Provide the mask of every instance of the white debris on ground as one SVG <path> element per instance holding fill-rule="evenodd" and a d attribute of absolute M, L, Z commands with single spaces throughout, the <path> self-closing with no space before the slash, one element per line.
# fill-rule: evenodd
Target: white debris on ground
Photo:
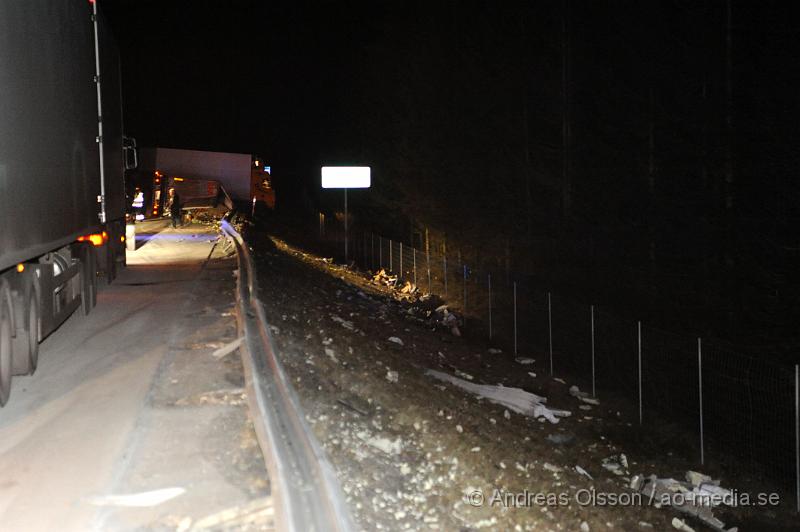
<path fill-rule="evenodd" d="M 726 529 L 724 523 L 713 515 L 713 508 L 722 505 L 731 505 L 734 501 L 731 490 L 719 486 L 720 482 L 704 474 L 692 470 L 686 472 L 686 481 L 680 481 L 670 478 L 659 478 L 654 475 L 647 477 L 637 475 L 632 478 L 629 486 L 632 490 L 640 492 L 663 507 L 667 507 L 675 509 L 682 513 L 697 519 L 705 525 L 715 530 L 723 532 L 737 532 L 737 527 Z M 674 527 L 680 530 L 692 530 L 683 520 L 676 518 L 672 522 Z"/>
<path fill-rule="evenodd" d="M 590 397 L 589 393 L 580 391 L 579 386 L 574 385 L 569 388 L 569 394 L 576 398 L 585 403 L 592 405 L 600 405 L 599 401 L 595 398 Z"/>
<path fill-rule="evenodd" d="M 388 341 L 396 344 L 403 347 L 404 343 L 400 338 L 392 336 L 387 339 Z"/>
<path fill-rule="evenodd" d="M 180 487 L 172 487 L 131 494 L 95 496 L 87 498 L 87 502 L 94 505 L 101 506 L 142 507 L 153 507 L 161 504 L 185 493 L 187 489 Z"/>
<path fill-rule="evenodd" d="M 590 480 L 594 480 L 592 476 L 584 469 L 581 466 L 577 465 L 575 467 L 576 472 L 586 477 Z"/>
<path fill-rule="evenodd" d="M 612 473 L 619 476 L 628 475 L 628 463 L 626 455 L 622 453 L 611 456 L 603 459 L 602 466 Z"/>
<path fill-rule="evenodd" d="M 353 331 L 354 330 L 354 326 L 352 322 L 350 321 L 345 320 L 342 318 L 336 315 L 331 315 L 331 319 L 335 322 L 339 323 L 340 325 L 346 329 Z"/>
<path fill-rule="evenodd" d="M 518 388 L 489 385 L 481 385 L 472 383 L 435 370 L 429 370 L 425 373 L 438 379 L 455 385 L 463 389 L 500 405 L 505 406 L 513 411 L 526 416 L 537 418 L 542 417 L 554 424 L 559 422 L 558 418 L 570 416 L 571 412 L 564 410 L 550 409 L 544 405 L 547 399 Z"/>
<path fill-rule="evenodd" d="M 397 275 L 388 275 L 385 269 L 381 268 L 376 272 L 372 278 L 373 283 L 388 287 L 395 287 L 397 283 Z"/>

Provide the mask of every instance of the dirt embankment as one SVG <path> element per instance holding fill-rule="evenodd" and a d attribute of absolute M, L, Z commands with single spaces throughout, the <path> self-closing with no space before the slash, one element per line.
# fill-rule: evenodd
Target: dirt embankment
<path fill-rule="evenodd" d="M 536 374 L 524 358 L 537 358 L 534 352 L 515 357 L 453 335 L 447 328 L 432 326 L 426 307 L 398 300 L 389 290 L 371 283 L 369 278 L 288 246 L 285 242 L 265 237 L 255 244 L 261 294 L 267 308 L 273 339 L 286 369 L 299 394 L 309 423 L 333 462 L 356 519 L 364 529 L 525 530 L 667 530 L 675 517 L 688 518 L 673 509 L 661 508 L 628 487 L 634 474 L 682 478 L 687 468 L 664 451 L 663 460 L 648 460 L 625 450 L 617 437 L 633 431 L 626 417 L 609 404 L 585 402 L 569 392 L 570 383 Z M 522 414 L 430 376 L 428 369 L 443 372 L 469 383 L 515 387 L 546 397 L 548 408 L 570 411 L 569 417 L 558 417 L 555 424 L 542 417 Z M 731 526 L 737 523 L 729 514 L 716 514 Z M 692 527 L 703 528 L 696 520 L 686 520 Z"/>

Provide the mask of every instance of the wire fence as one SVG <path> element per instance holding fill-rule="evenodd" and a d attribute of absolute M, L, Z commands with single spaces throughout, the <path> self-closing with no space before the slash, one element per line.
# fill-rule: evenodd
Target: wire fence
<path fill-rule="evenodd" d="M 530 371 L 552 376 L 566 376 L 597 397 L 607 393 L 624 398 L 632 407 L 633 422 L 642 425 L 667 421 L 680 425 L 689 436 L 687 459 L 702 465 L 714 464 L 748 468 L 766 481 L 795 491 L 797 508 L 800 512 L 800 373 L 798 367 L 736 352 L 716 342 L 662 330 L 639 321 L 621 317 L 601 303 L 582 302 L 548 291 L 526 276 L 503 271 L 478 270 L 463 262 L 459 255 L 418 249 L 401 242 L 367 232 L 349 234 L 349 260 L 370 271 L 382 268 L 417 287 L 420 292 L 438 295 L 452 308 L 465 316 L 467 334 L 480 336 L 514 354 L 535 359 Z M 342 247 L 343 232 L 321 225 L 320 235 L 327 244 Z"/>

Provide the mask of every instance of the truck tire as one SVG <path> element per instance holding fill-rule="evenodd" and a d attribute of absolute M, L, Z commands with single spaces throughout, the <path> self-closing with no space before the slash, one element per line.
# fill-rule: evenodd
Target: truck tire
<path fill-rule="evenodd" d="M 0 406 L 4 406 L 7 402 L 10 395 L 12 375 L 12 351 L 13 343 L 12 339 L 13 327 L 10 300 L 11 295 L 7 282 L 0 280 Z"/>
<path fill-rule="evenodd" d="M 84 245 L 81 250 L 80 259 L 82 264 L 81 277 L 81 293 L 83 314 L 87 316 L 96 304 L 97 292 L 97 274 L 96 253 L 94 248 L 89 245 Z"/>
<path fill-rule="evenodd" d="M 32 282 L 29 282 L 23 291 L 24 297 L 19 303 L 17 311 L 17 332 L 14 344 L 13 359 L 13 375 L 29 375 L 35 372 L 38 362 L 39 345 L 40 313 L 38 294 Z"/>

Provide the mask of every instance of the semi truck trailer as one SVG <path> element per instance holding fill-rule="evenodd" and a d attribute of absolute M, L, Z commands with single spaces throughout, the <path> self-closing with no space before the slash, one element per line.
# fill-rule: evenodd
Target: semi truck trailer
<path fill-rule="evenodd" d="M 145 147 L 140 150 L 141 161 L 139 173 L 143 180 L 151 180 L 157 177 L 202 179 L 215 181 L 221 184 L 232 200 L 241 205 L 246 205 L 251 200 L 250 187 L 252 156 L 248 154 L 219 152 L 159 147 Z"/>
<path fill-rule="evenodd" d="M 125 262 L 125 204 L 124 171 L 135 164 L 135 142 L 123 136 L 120 60 L 117 46 L 96 0 L 0 0 L 0 406 L 8 401 L 13 375 L 30 374 L 36 369 L 39 343 L 80 307 L 87 313 L 95 306 L 99 276 L 111 282 Z"/>

